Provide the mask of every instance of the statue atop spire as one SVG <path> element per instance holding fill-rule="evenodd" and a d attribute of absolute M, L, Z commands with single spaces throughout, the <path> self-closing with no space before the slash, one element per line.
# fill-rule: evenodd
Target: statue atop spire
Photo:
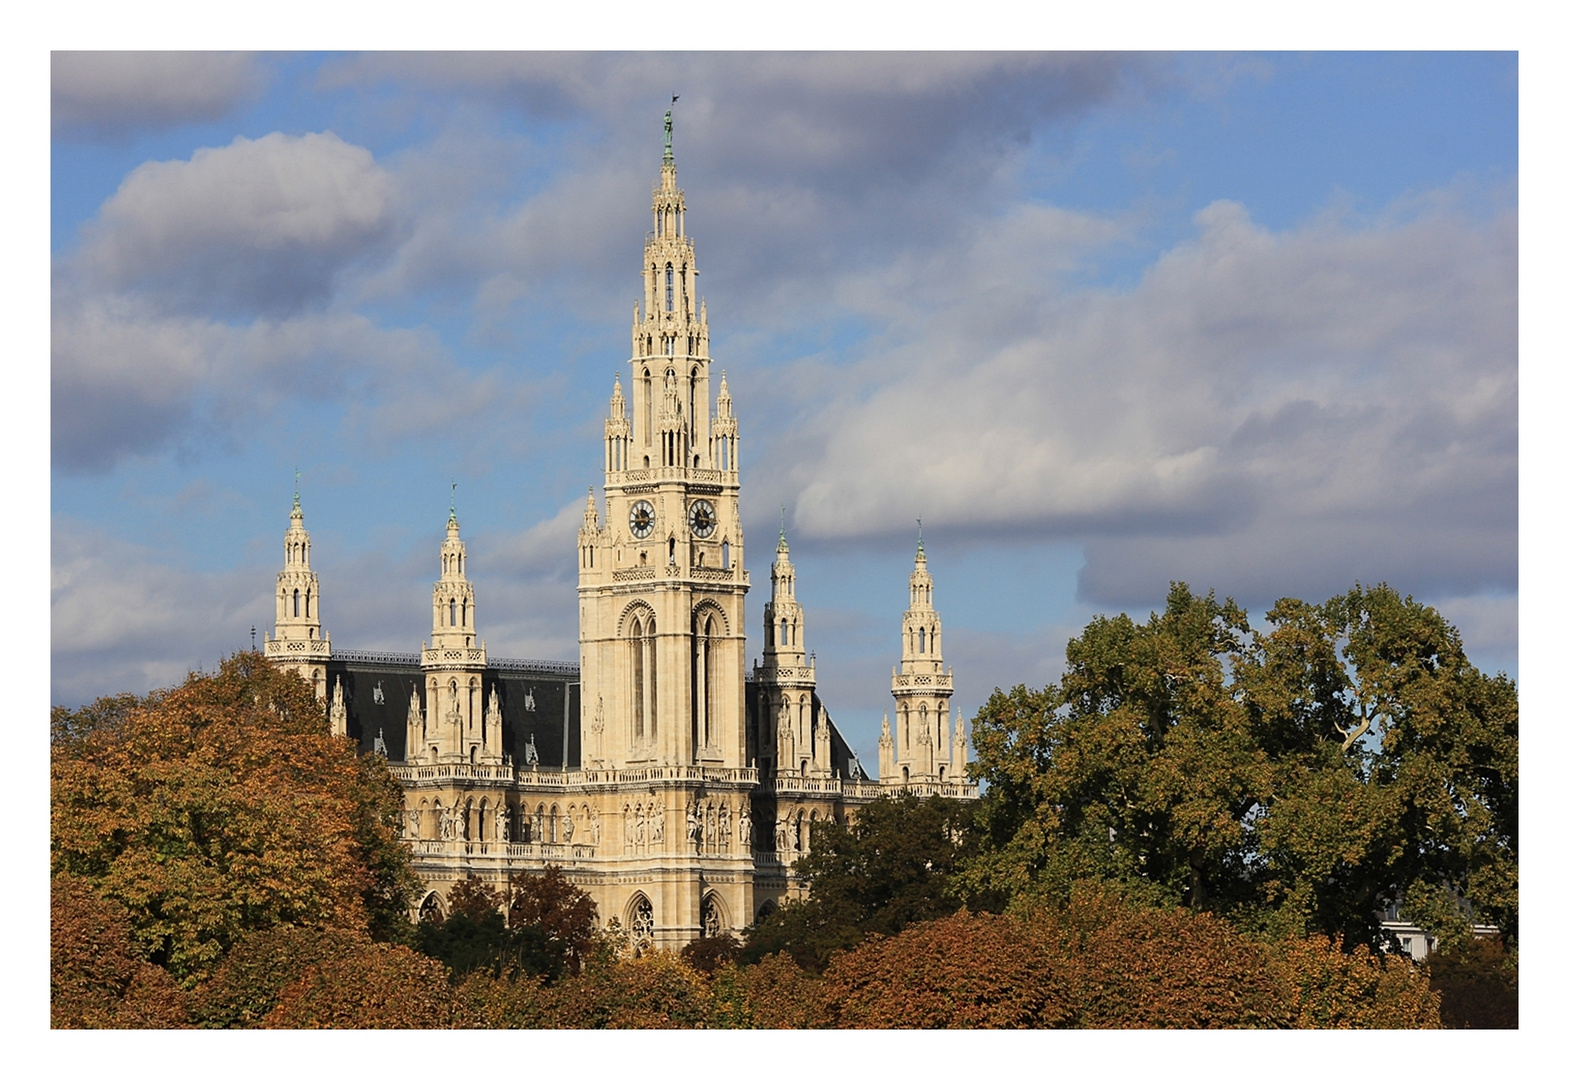
<path fill-rule="evenodd" d="M 672 109 L 667 109 L 664 118 L 664 148 L 663 161 L 667 164 L 673 164 L 673 107 L 680 95 L 672 95 L 671 102 Z"/>
<path fill-rule="evenodd" d="M 785 519 L 786 508 L 782 504 L 781 509 L 781 524 L 777 551 L 782 554 L 788 553 L 789 548 L 786 540 Z"/>
<path fill-rule="evenodd" d="M 293 504 L 293 512 L 301 512 L 300 501 L 299 484 L 301 473 L 297 466 L 294 471 L 295 477 L 295 484 Z"/>

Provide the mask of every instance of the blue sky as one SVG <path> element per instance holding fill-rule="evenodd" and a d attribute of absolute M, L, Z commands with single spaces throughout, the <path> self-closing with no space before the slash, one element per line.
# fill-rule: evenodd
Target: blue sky
<path fill-rule="evenodd" d="M 969 716 L 994 687 L 1054 679 L 1066 640 L 1095 613 L 1158 608 L 1171 579 L 1234 596 L 1258 616 L 1284 594 L 1318 601 L 1357 582 L 1387 581 L 1449 615 L 1484 669 L 1516 670 L 1518 577 L 1517 70 L 1515 54 L 384 54 L 55 56 L 52 93 L 52 698 L 61 705 L 172 682 L 265 629 L 296 467 L 335 645 L 412 650 L 423 636 L 452 479 L 492 655 L 575 657 L 574 539 L 586 487 L 601 484 L 601 428 L 613 374 L 623 366 L 663 111 L 675 91 L 677 158 L 720 367 L 727 369 L 740 420 L 754 639 L 782 504 L 824 700 L 865 760 L 873 760 L 920 515 L 960 703 Z"/>

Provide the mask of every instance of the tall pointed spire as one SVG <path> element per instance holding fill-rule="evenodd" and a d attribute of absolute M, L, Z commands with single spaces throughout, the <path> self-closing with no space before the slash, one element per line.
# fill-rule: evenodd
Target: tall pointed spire
<path fill-rule="evenodd" d="M 269 659 L 297 672 L 313 685 L 319 699 L 326 700 L 325 664 L 330 654 L 330 644 L 321 629 L 319 581 L 310 564 L 311 541 L 304 524 L 299 489 L 300 471 L 296 469 L 294 495 L 285 536 L 285 566 L 277 577 L 275 628 L 273 635 L 264 640 L 264 652 Z"/>
<path fill-rule="evenodd" d="M 909 585 L 910 604 L 903 617 L 901 633 L 901 661 L 893 676 L 892 691 L 897 703 L 895 762 L 899 773 L 882 776 L 883 782 L 946 781 L 954 763 L 949 706 L 952 693 L 952 671 L 943 664 L 941 619 L 933 603 L 933 580 L 927 565 L 922 521 L 918 519 L 918 543 Z"/>

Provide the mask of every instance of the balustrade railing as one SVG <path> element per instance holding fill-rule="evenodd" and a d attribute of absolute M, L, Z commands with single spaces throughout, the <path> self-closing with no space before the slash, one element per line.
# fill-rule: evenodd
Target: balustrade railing
<path fill-rule="evenodd" d="M 589 786 L 675 781 L 679 782 L 757 784 L 758 775 L 756 768 L 732 768 L 698 765 L 656 765 L 627 768 L 595 768 L 564 770 L 461 763 L 430 764 L 410 763 L 389 765 L 393 775 L 401 781 L 432 783 L 503 782 L 520 789 L 548 789 L 558 791 Z"/>

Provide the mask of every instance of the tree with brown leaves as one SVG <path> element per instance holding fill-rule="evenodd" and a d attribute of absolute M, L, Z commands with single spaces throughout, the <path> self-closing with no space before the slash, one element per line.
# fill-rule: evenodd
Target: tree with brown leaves
<path fill-rule="evenodd" d="M 388 939 L 408 933 L 407 898 L 415 882 L 395 833 L 402 794 L 379 757 L 360 757 L 350 741 L 330 735 L 323 707 L 300 677 L 280 671 L 254 652 L 226 659 L 217 675 L 191 675 L 183 686 L 139 699 L 123 696 L 74 712 L 56 710 L 51 725 L 51 872 L 81 879 L 98 895 L 124 906 L 137 947 L 186 986 L 199 982 L 245 934 L 285 924 L 341 927 Z"/>

